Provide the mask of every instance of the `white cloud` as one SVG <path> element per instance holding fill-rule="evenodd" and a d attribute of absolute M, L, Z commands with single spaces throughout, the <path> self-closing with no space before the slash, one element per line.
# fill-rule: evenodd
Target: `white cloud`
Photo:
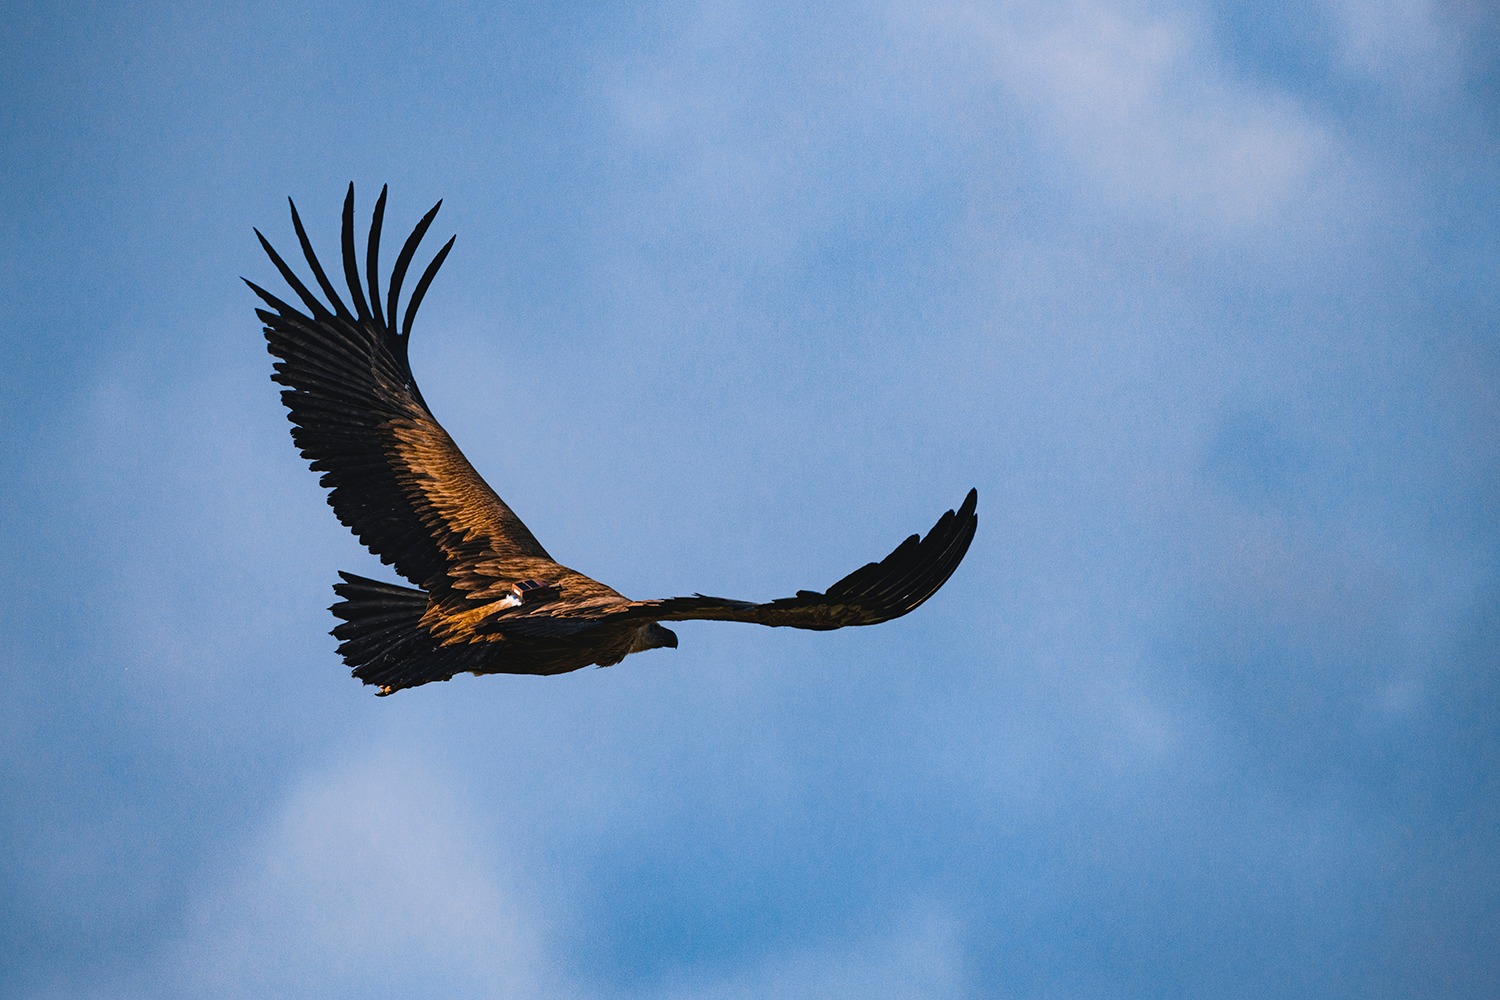
<path fill-rule="evenodd" d="M 261 830 L 248 835 L 243 856 L 228 856 L 224 871 L 211 878 L 193 908 L 186 932 L 141 993 L 154 995 L 163 983 L 177 984 L 185 994 L 229 997 L 374 995 L 559 996 L 542 960 L 540 921 L 503 877 L 515 862 L 483 834 L 442 771 L 413 758 L 409 751 L 392 748 L 312 774 L 288 795 Z"/>
<path fill-rule="evenodd" d="M 1132 4 L 1079 0 L 1071 3 L 1021 3 L 1003 7 L 961 3 L 906 12 L 902 19 L 921 29 L 953 60 L 953 72 L 973 74 L 975 87 L 993 86 L 1006 103 L 1057 141 L 1087 179 L 1113 202 L 1171 216 L 1189 227 L 1228 232 L 1285 218 L 1311 190 L 1318 172 L 1330 169 L 1334 151 L 1330 136 L 1288 97 L 1240 82 L 1216 63 L 1202 26 L 1187 14 Z"/>
<path fill-rule="evenodd" d="M 1455 17 L 1457 9 L 1441 10 L 1430 0 L 1328 0 L 1327 4 L 1336 32 L 1339 59 L 1347 71 L 1387 82 L 1409 97 L 1431 95 L 1455 84 L 1461 78 L 1464 58 L 1462 33 Z"/>
<path fill-rule="evenodd" d="M 222 870 L 208 874 L 188 912 L 185 928 L 143 969 L 130 970 L 97 992 L 108 996 L 411 996 L 584 997 L 602 994 L 565 973 L 566 929 L 555 935 L 552 911 L 567 901 L 539 898 L 536 883 L 546 881 L 483 829 L 451 776 L 408 746 L 390 745 L 308 775 L 241 843 L 243 851 L 226 853 Z M 742 967 L 687 973 L 638 995 L 671 1000 L 753 997 L 951 997 L 965 995 L 960 925 L 934 906 L 915 906 L 868 934 L 764 956 Z"/>

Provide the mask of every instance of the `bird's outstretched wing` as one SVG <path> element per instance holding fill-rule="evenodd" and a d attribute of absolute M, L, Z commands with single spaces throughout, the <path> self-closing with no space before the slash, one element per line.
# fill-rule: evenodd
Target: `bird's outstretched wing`
<path fill-rule="evenodd" d="M 977 529 L 977 490 L 971 489 L 960 507 L 944 514 L 924 539 L 913 534 L 882 561 L 865 565 L 829 587 L 826 592 L 799 591 L 796 596 L 760 604 L 701 595 L 635 602 L 615 613 L 625 618 L 661 621 L 694 620 L 720 620 L 819 630 L 880 623 L 905 615 L 923 603 L 943 585 L 964 557 Z"/>
<path fill-rule="evenodd" d="M 313 251 L 294 204 L 291 217 L 304 257 L 325 298 L 314 295 L 257 230 L 261 245 L 306 311 L 299 310 L 252 283 L 246 282 L 270 309 L 259 309 L 270 353 L 279 359 L 273 379 L 287 388 L 280 394 L 289 411 L 294 442 L 330 491 L 328 500 L 339 518 L 369 549 L 413 583 L 436 595 L 490 590 L 499 577 L 536 575 L 553 562 L 536 538 L 478 474 L 430 412 L 411 373 L 407 347 L 416 310 L 454 242 L 450 239 L 421 274 L 398 326 L 401 289 L 412 259 L 442 202 L 424 216 L 399 251 L 383 303 L 379 285 L 379 245 L 386 195 L 384 187 L 375 206 L 365 250 L 365 280 L 361 280 L 354 235 L 353 184 L 344 202 L 342 226 L 343 271 L 352 309 L 344 304 Z"/>

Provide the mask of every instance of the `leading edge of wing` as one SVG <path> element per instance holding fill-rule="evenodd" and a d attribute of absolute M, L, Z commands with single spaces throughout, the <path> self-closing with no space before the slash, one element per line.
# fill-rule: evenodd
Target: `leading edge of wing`
<path fill-rule="evenodd" d="M 825 592 L 801 591 L 795 596 L 761 604 L 702 595 L 635 602 L 620 613 L 629 617 L 661 621 L 704 620 L 734 621 L 826 631 L 847 626 L 876 624 L 903 616 L 921 605 L 947 581 L 965 556 L 977 528 L 977 489 L 971 489 L 958 509 L 946 512 L 924 538 L 913 534 L 881 561 L 867 564 L 831 585 Z"/>

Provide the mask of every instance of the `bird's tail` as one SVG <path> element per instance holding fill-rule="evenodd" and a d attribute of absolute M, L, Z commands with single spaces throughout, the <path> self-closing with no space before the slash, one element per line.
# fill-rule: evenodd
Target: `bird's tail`
<path fill-rule="evenodd" d="M 428 606 L 428 596 L 424 591 L 377 581 L 340 571 L 341 582 L 334 585 L 335 594 L 343 600 L 329 608 L 343 622 L 330 633 L 341 641 L 338 651 L 357 679 L 380 687 L 380 696 L 432 681 L 444 680 L 473 667 L 466 662 L 465 650 L 441 646 L 419 622 Z"/>

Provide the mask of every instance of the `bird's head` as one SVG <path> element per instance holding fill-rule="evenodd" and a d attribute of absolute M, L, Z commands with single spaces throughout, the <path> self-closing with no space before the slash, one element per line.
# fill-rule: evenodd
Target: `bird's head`
<path fill-rule="evenodd" d="M 638 640 L 638 649 L 671 648 L 678 648 L 678 637 L 673 631 L 653 621 L 643 629 Z"/>

